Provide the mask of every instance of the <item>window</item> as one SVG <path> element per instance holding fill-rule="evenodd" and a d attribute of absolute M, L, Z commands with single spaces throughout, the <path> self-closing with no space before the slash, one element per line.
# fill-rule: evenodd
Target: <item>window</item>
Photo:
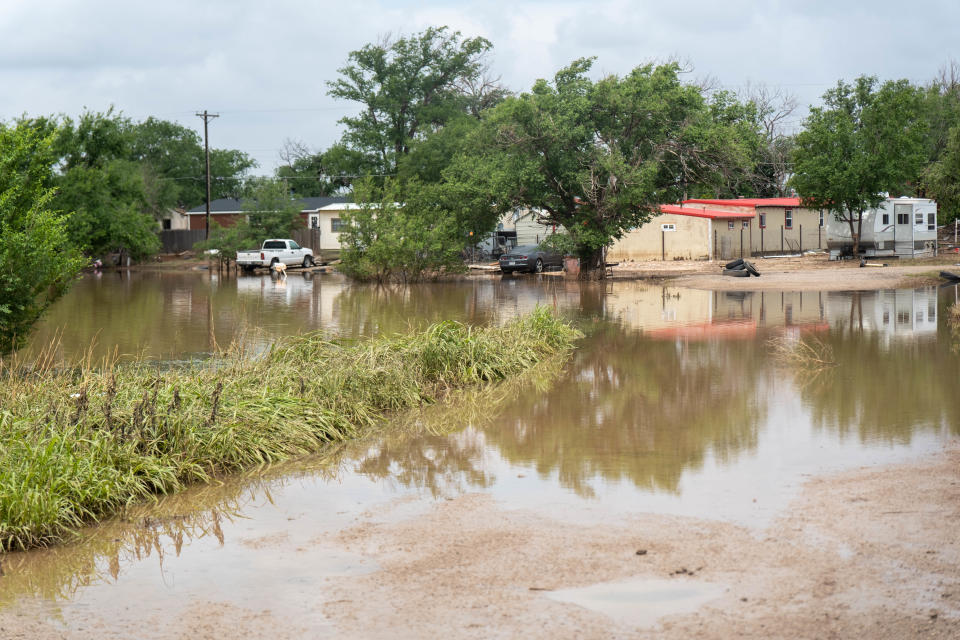
<path fill-rule="evenodd" d="M 171 219 L 167 218 L 162 220 L 162 229 L 165 230 L 171 230 L 172 228 L 172 223 Z"/>
<path fill-rule="evenodd" d="M 885 225 L 889 225 L 890 223 L 890 218 L 889 213 L 884 212 L 882 215 L 882 224 Z"/>
<path fill-rule="evenodd" d="M 295 241 L 291 240 L 289 242 L 289 249 L 294 250 L 298 250 L 301 248 Z"/>
<path fill-rule="evenodd" d="M 331 232 L 340 232 L 343 230 L 344 224 L 340 218 L 331 218 Z"/>
<path fill-rule="evenodd" d="M 312 229 L 319 229 L 319 220 L 320 216 L 317 214 L 309 214 L 309 227 Z"/>
<path fill-rule="evenodd" d="M 785 214 L 785 229 L 792 229 L 793 217 L 793 213 L 792 209 L 785 209 L 784 216 Z"/>
<path fill-rule="evenodd" d="M 819 212 L 819 227 L 823 227 L 824 225 L 824 211 L 821 209 Z"/>
<path fill-rule="evenodd" d="M 746 220 L 745 219 L 742 223 L 742 228 L 745 229 L 749 229 L 750 225 L 750 221 Z"/>
<path fill-rule="evenodd" d="M 728 221 L 728 230 L 734 230 L 734 222 L 735 221 L 732 220 Z"/>
<path fill-rule="evenodd" d="M 915 224 L 919 226 L 922 226 L 924 222 L 924 214 L 919 212 L 915 214 Z"/>
<path fill-rule="evenodd" d="M 661 229 L 663 232 L 672 231 L 676 231 L 676 225 L 672 223 L 661 224 Z"/>
<path fill-rule="evenodd" d="M 760 213 L 759 216 L 759 227 L 761 228 L 765 228 L 766 226 L 766 214 L 764 213 Z"/>
<path fill-rule="evenodd" d="M 896 216 L 897 225 L 911 225 L 910 217 L 913 210 L 913 204 L 894 204 L 894 212 Z"/>
<path fill-rule="evenodd" d="M 932 231 L 936 230 L 936 214 L 932 213 L 927 213 L 927 230 Z"/>

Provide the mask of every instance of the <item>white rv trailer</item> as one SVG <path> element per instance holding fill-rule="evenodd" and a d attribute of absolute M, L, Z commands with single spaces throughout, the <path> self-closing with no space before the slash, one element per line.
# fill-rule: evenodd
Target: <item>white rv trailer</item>
<path fill-rule="evenodd" d="M 937 254 L 937 205 L 932 199 L 903 197 L 898 198 L 888 198 L 877 208 L 864 213 L 859 249 L 860 255 L 866 257 L 887 257 L 910 258 L 928 257 Z M 852 257 L 853 245 L 850 228 L 847 222 L 837 220 L 828 212 L 824 212 L 827 222 L 827 247 L 832 261 L 845 257 Z"/>

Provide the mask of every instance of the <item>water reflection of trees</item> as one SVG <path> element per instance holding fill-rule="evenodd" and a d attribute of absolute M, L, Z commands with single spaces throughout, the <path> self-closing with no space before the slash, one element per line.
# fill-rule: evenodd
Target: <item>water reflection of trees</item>
<path fill-rule="evenodd" d="M 519 464 L 532 464 L 542 474 L 557 472 L 560 483 L 583 495 L 591 495 L 590 481 L 596 477 L 617 481 L 629 481 L 640 487 L 676 491 L 683 471 L 700 467 L 709 454 L 724 462 L 756 446 L 758 425 L 767 410 L 755 390 L 764 353 L 754 343 L 692 343 L 651 341 L 603 324 L 576 354 L 567 374 L 548 394 L 528 394 L 505 408 L 501 417 L 485 430 L 489 442 L 497 446 L 504 458 Z"/>
<path fill-rule="evenodd" d="M 566 358 L 559 357 L 545 361 L 513 381 L 471 390 L 458 391 L 443 403 L 411 412 L 390 422 L 376 436 L 346 447 L 342 458 L 353 461 L 355 471 L 375 479 L 425 491 L 436 497 L 459 493 L 470 487 L 489 487 L 496 480 L 484 462 L 486 443 L 482 431 L 496 420 L 503 410 L 524 395 L 546 393 L 558 378 Z"/>
<path fill-rule="evenodd" d="M 836 429 L 842 435 L 856 434 L 861 440 L 881 439 L 896 442 L 909 442 L 916 430 L 948 428 L 955 434 L 960 434 L 960 397 L 957 392 L 957 382 L 960 378 L 960 359 L 949 347 L 946 340 L 915 338 L 889 342 L 876 332 L 858 331 L 855 326 L 832 331 L 824 340 L 832 347 L 837 365 L 802 388 L 803 402 L 810 407 L 814 424 L 824 428 Z"/>
<path fill-rule="evenodd" d="M 77 532 L 76 540 L 51 547 L 5 554 L 2 558 L 3 576 L 0 580 L 0 607 L 8 607 L 21 597 L 35 597 L 51 600 L 69 599 L 81 587 L 94 584 L 116 582 L 128 565 L 153 557 L 162 573 L 165 558 L 179 556 L 185 545 L 206 539 L 214 540 L 222 546 L 226 541 L 222 525 L 237 518 L 246 507 L 261 500 L 272 501 L 271 491 L 307 475 L 313 477 L 319 474 L 337 475 L 339 458 L 332 452 L 327 458 L 308 458 L 225 478 L 223 482 L 200 486 L 160 499 L 157 503 L 132 506 L 122 515 Z"/>

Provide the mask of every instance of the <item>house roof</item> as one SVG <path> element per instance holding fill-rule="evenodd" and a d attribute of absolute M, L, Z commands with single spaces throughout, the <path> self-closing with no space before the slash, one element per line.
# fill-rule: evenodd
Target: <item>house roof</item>
<path fill-rule="evenodd" d="M 301 203 L 301 211 L 314 211 L 325 208 L 332 208 L 331 205 L 348 204 L 352 202 L 352 198 L 348 196 L 330 196 L 326 197 L 313 197 L 301 198 L 296 201 Z M 243 201 L 235 198 L 221 198 L 211 201 L 210 206 L 211 214 L 243 213 Z M 187 211 L 187 215 L 206 214 L 206 208 L 204 203 Z"/>
<path fill-rule="evenodd" d="M 695 206 L 671 205 L 660 205 L 659 208 L 662 213 L 673 214 L 704 218 L 713 219 L 750 219 L 754 217 L 753 211 L 748 212 L 744 211 L 725 211 L 703 208 Z"/>
<path fill-rule="evenodd" d="M 689 199 L 684 201 L 684 204 L 694 203 L 699 204 L 731 206 L 749 208 L 754 208 L 764 206 L 800 207 L 800 199 L 796 197 L 786 197 L 784 198 L 747 198 L 725 199 Z"/>

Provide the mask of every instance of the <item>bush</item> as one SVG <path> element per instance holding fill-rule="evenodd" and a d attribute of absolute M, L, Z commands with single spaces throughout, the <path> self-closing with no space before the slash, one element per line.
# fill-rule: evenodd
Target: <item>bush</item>
<path fill-rule="evenodd" d="M 49 209 L 53 191 L 44 186 L 49 179 L 51 158 L 49 152 L 51 140 L 29 125 L 22 123 L 12 127 L 0 126 L 0 355 L 20 345 L 46 308 L 66 291 L 83 265 L 82 257 L 70 243 L 66 232 L 68 217 Z"/>

